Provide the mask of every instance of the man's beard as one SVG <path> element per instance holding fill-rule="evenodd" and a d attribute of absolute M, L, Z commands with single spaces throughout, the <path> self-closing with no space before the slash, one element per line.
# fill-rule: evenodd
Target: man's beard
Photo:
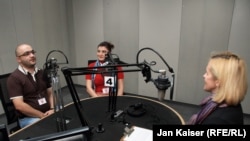
<path fill-rule="evenodd" d="M 36 64 L 36 63 L 32 64 L 24 64 L 23 63 L 24 67 L 29 68 L 35 68 Z"/>

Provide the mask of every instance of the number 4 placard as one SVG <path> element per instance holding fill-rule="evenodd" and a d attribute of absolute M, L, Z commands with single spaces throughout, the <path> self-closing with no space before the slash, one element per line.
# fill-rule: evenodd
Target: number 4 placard
<path fill-rule="evenodd" d="M 114 77 L 110 76 L 104 76 L 104 86 L 109 87 L 114 87 Z"/>

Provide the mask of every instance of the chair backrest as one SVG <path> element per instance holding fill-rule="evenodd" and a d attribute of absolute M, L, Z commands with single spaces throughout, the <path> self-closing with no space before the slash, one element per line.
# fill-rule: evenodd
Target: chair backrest
<path fill-rule="evenodd" d="M 10 74 L 11 73 L 7 73 L 7 74 L 0 75 L 0 98 L 2 105 L 3 108 L 6 116 L 7 118 L 7 123 L 8 125 L 14 123 L 18 121 L 17 115 L 14 105 L 10 99 L 8 94 L 7 85 L 7 80 Z"/>
<path fill-rule="evenodd" d="M 96 62 L 96 60 L 88 60 L 88 65 L 94 62 Z"/>

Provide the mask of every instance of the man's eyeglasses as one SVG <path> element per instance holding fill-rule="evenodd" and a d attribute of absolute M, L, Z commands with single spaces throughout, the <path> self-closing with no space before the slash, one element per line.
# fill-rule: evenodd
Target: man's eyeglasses
<path fill-rule="evenodd" d="M 17 56 L 19 57 L 23 56 L 27 56 L 31 54 L 31 53 L 34 54 L 37 52 L 34 50 L 30 50 L 32 51 L 27 51 L 23 53 L 24 54 Z"/>

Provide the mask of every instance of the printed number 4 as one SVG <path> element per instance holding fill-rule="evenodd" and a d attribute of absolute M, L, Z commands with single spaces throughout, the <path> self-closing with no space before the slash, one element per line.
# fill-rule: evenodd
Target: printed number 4
<path fill-rule="evenodd" d="M 114 87 L 114 77 L 110 76 L 105 76 L 104 79 L 104 86 L 109 87 Z"/>

